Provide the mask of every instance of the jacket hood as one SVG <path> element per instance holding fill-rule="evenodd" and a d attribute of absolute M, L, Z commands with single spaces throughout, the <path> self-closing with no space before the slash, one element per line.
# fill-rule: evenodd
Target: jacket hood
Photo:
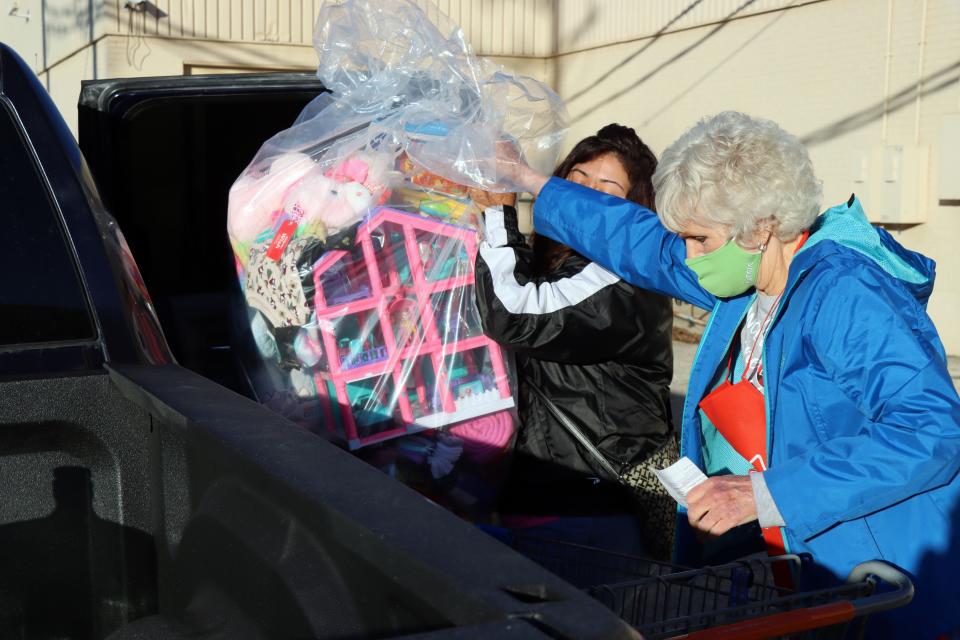
<path fill-rule="evenodd" d="M 933 289 L 935 277 L 935 261 L 919 253 L 906 249 L 885 230 L 871 225 L 866 216 L 860 200 L 853 194 L 847 202 L 828 209 L 819 216 L 811 229 L 811 235 L 798 254 L 798 258 L 805 253 L 808 258 L 818 259 L 829 252 L 829 244 L 855 251 L 875 263 L 891 277 L 901 282 L 924 307 Z"/>

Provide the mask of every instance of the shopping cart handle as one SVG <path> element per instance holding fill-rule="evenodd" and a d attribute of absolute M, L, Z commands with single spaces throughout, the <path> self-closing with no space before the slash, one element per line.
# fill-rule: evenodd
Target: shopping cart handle
<path fill-rule="evenodd" d="M 839 624 L 905 605 L 911 601 L 914 593 L 914 587 L 909 577 L 888 563 L 880 561 L 867 561 L 856 566 L 847 579 L 848 583 L 874 582 L 875 587 L 869 595 L 850 601 L 839 601 L 811 607 L 791 610 L 695 631 L 675 638 L 689 640 L 761 640 Z M 880 583 L 884 583 L 894 589 L 884 589 Z"/>
<path fill-rule="evenodd" d="M 735 622 L 711 628 L 693 631 L 684 635 L 672 636 L 673 640 L 762 640 L 779 637 L 847 622 L 855 617 L 853 608 L 848 600 L 808 608 L 793 610 Z"/>
<path fill-rule="evenodd" d="M 847 583 L 859 583 L 874 578 L 896 588 L 892 590 L 885 590 L 851 601 L 858 616 L 866 616 L 876 612 L 897 608 L 907 605 L 912 599 L 914 595 L 914 585 L 908 576 L 895 567 L 883 561 L 875 560 L 861 563 L 852 570 L 847 579 Z"/>

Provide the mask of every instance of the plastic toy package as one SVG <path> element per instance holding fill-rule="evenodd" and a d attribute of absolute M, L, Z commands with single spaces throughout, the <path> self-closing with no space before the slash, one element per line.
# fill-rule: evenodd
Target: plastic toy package
<path fill-rule="evenodd" d="M 549 89 L 532 79 L 512 76 L 473 56 L 460 33 L 433 10 L 431 17 L 407 0 L 351 0 L 322 7 L 314 40 L 321 60 L 317 73 L 331 91 L 310 102 L 292 126 L 266 142 L 229 192 L 228 231 L 260 365 L 249 375 L 262 402 L 305 427 L 337 441 L 446 506 L 478 519 L 489 511 L 515 430 L 515 398 L 509 357 L 483 333 L 474 302 L 474 263 L 478 241 L 479 211 L 468 198 L 468 186 L 497 191 L 515 190 L 494 159 L 493 145 L 507 137 L 532 165 L 547 171 L 555 161 L 564 126 L 563 104 Z"/>

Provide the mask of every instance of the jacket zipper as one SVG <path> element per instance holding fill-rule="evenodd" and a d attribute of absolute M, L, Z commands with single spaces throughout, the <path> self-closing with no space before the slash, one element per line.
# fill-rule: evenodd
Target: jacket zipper
<path fill-rule="evenodd" d="M 781 315 L 786 302 L 792 294 L 793 291 L 799 283 L 801 278 L 808 269 L 804 269 L 799 272 L 794 280 L 785 291 L 779 306 L 774 315 L 773 319 L 764 334 L 764 347 L 761 354 L 761 364 L 763 371 L 767 371 L 766 360 L 766 340 Z M 767 394 L 765 390 L 763 394 L 765 411 L 766 451 L 766 456 L 768 464 L 772 464 L 772 451 L 770 435 L 772 431 L 770 406 Z M 785 533 L 781 536 L 784 546 L 784 551 L 791 554 L 790 544 L 786 532 L 786 527 L 779 527 Z M 780 369 L 778 367 L 778 377 L 780 373 Z"/>

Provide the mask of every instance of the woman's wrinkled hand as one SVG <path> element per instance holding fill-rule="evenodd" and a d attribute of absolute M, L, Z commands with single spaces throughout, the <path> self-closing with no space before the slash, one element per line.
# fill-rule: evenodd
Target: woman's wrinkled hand
<path fill-rule="evenodd" d="M 482 210 L 492 206 L 504 205 L 515 206 L 516 202 L 516 193 L 500 193 L 490 192 L 474 188 L 468 188 L 468 195 L 473 202 Z"/>
<path fill-rule="evenodd" d="M 752 521 L 758 518 L 752 484 L 749 476 L 737 476 L 730 475 L 709 478 L 691 490 L 687 496 L 688 518 L 692 528 L 711 536 L 718 536 L 735 527 Z"/>

